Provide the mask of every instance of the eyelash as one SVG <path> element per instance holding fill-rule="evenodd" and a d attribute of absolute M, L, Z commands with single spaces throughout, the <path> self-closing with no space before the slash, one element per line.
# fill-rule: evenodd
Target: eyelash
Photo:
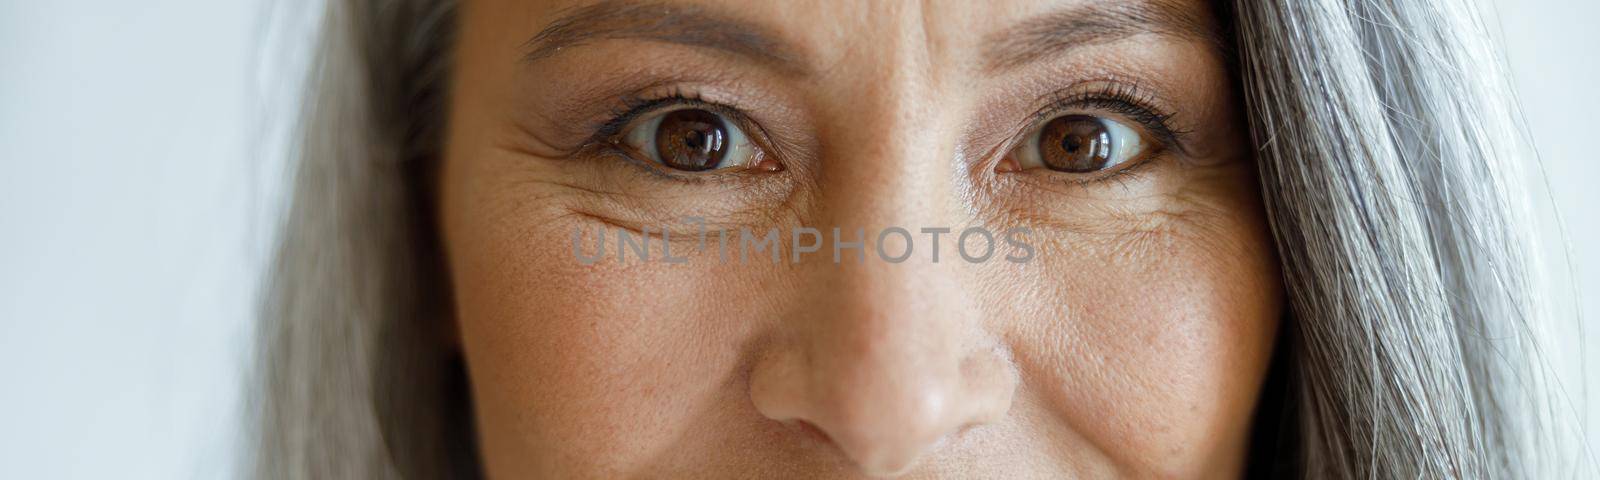
<path fill-rule="evenodd" d="M 617 108 L 612 111 L 609 119 L 598 128 L 592 141 L 605 142 L 621 133 L 621 129 L 642 115 L 666 106 L 685 105 L 709 109 L 722 114 L 735 113 L 733 108 L 704 101 L 697 93 L 674 89 L 661 96 L 628 95 L 622 98 Z"/>
<path fill-rule="evenodd" d="M 1081 109 L 1096 109 L 1120 115 L 1135 122 L 1155 136 L 1162 149 L 1172 149 L 1183 151 L 1184 139 L 1190 132 L 1174 127 L 1172 120 L 1174 115 L 1154 106 L 1159 103 L 1154 96 L 1144 93 L 1137 83 L 1113 82 L 1104 84 L 1092 90 L 1064 90 L 1056 94 L 1046 106 L 1033 114 L 1026 125 L 1036 126 L 1057 116 Z"/>
<path fill-rule="evenodd" d="M 1136 173 L 1168 150 L 1185 151 L 1183 138 L 1190 132 L 1175 127 L 1172 122 L 1173 115 L 1154 106 L 1157 102 L 1155 98 L 1141 91 L 1138 84 L 1111 81 L 1096 89 L 1079 91 L 1063 90 L 1030 117 L 1021 132 L 1026 135 L 1043 122 L 1073 110 L 1094 109 L 1120 115 L 1138 124 L 1154 136 L 1159 148 L 1122 168 L 1089 178 L 1069 180 L 1079 185 L 1107 181 Z M 628 125 L 641 116 L 664 107 L 682 105 L 705 109 L 728 117 L 748 132 L 758 132 L 763 136 L 767 133 L 734 107 L 706 101 L 697 93 L 675 88 L 657 96 L 629 95 L 622 98 L 606 120 L 594 129 L 595 133 L 584 145 L 605 148 L 619 154 L 636 163 L 645 164 L 615 146 L 613 140 Z M 708 180 L 716 174 L 680 175 L 643 165 L 656 175 L 679 180 Z"/>

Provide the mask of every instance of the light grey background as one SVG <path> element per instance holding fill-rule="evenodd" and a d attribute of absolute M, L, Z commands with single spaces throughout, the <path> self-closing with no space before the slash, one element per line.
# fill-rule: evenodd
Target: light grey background
<path fill-rule="evenodd" d="M 263 0 L 71 0 L 0 0 L 0 393 L 0 478 L 228 478 L 237 449 L 234 417 L 240 410 L 239 380 L 248 359 L 249 312 L 281 190 L 283 131 L 295 82 L 295 46 L 280 39 L 303 37 L 310 10 L 292 8 L 310 0 L 267 8 Z M 1600 35 L 1590 23 L 1600 16 L 1600 2 L 1588 0 L 1497 0 L 1512 69 L 1549 178 L 1550 198 L 1564 210 L 1575 270 L 1586 285 L 1600 284 L 1600 220 L 1600 169 L 1595 163 L 1596 118 L 1600 113 Z M 1600 401 L 1586 400 L 1572 351 L 1553 352 L 1574 402 L 1572 417 L 1595 433 Z M 1583 333 L 1559 332 L 1571 344 L 1599 345 L 1600 331 L 1590 323 Z M 1583 310 L 1600 313 L 1600 294 L 1584 297 Z M 268 18 L 288 19 L 285 29 L 264 29 Z M 1568 271 L 1552 268 L 1559 281 Z"/>

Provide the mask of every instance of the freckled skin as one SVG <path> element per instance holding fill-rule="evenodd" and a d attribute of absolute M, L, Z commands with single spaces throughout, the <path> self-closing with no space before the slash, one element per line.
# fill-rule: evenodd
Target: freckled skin
<path fill-rule="evenodd" d="M 1250 423 L 1273 346 L 1283 295 L 1233 87 L 1220 51 L 1199 40 L 1143 35 L 1073 48 L 999 73 L 983 71 L 984 41 L 1029 18 L 1088 2 L 913 2 L 672 0 L 755 24 L 796 51 L 810 73 L 785 72 L 724 51 L 635 39 L 598 39 L 534 61 L 520 61 L 527 39 L 579 2 L 468 0 L 463 9 L 438 204 L 460 340 L 472 383 L 483 464 L 490 478 L 1151 478 L 1237 478 L 1246 460 Z M 1021 167 L 1006 155 L 1044 99 L 1106 80 L 1134 84 L 1184 132 L 1181 151 L 1168 148 L 1126 173 L 1097 175 Z M 662 96 L 679 92 L 739 111 L 769 167 L 735 172 L 661 172 L 581 146 L 629 94 Z M 579 262 L 571 251 L 573 231 L 616 230 L 653 227 L 652 254 L 659 260 L 663 224 L 683 262 Z M 700 216 L 715 229 L 781 230 L 783 261 L 718 262 L 716 248 L 695 251 L 695 229 L 679 221 Z M 997 231 L 996 258 L 979 265 L 960 260 L 956 235 L 971 224 Z M 877 231 L 902 226 L 915 236 L 914 255 L 905 263 L 884 263 L 871 248 Z M 867 229 L 867 262 L 830 262 L 832 227 Z M 997 233 L 1017 225 L 1031 228 L 1032 262 L 1011 264 Z M 824 239 L 819 252 L 790 263 L 787 232 L 802 226 L 818 228 Z M 1090 115 L 1138 125 L 1119 112 L 1079 106 L 1061 114 Z M 931 242 L 922 227 L 951 227 L 939 240 L 940 263 L 929 262 Z M 1207 19 L 1206 1 L 1186 6 Z"/>

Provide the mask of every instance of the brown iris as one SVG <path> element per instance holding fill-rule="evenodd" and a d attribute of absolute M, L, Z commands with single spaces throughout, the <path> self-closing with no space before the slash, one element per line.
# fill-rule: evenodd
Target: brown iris
<path fill-rule="evenodd" d="M 1090 116 L 1072 115 L 1058 118 L 1051 121 L 1042 128 L 1038 145 L 1038 155 L 1044 165 L 1053 170 L 1077 173 L 1093 172 L 1102 169 L 1110 161 L 1112 144 L 1110 133 L 1100 119 Z"/>
<path fill-rule="evenodd" d="M 663 117 L 656 131 L 655 146 L 662 163 L 671 168 L 688 171 L 703 171 L 716 168 L 722 161 L 728 149 L 726 127 L 720 117 L 706 110 L 694 109 L 684 109 L 670 112 Z"/>

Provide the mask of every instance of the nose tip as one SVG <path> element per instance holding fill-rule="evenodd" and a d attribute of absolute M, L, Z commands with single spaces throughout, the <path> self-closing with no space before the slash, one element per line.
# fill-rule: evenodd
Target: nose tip
<path fill-rule="evenodd" d="M 959 429 L 967 423 L 960 413 L 954 412 L 947 392 L 935 388 L 907 390 L 900 401 L 869 403 L 857 403 L 857 408 L 842 408 L 835 410 L 843 414 L 835 418 L 821 417 L 811 421 L 866 474 L 876 476 L 898 475 L 911 467 L 922 454 L 949 434 Z M 873 406 L 884 408 L 859 408 Z"/>
<path fill-rule="evenodd" d="M 941 368 L 938 363 L 913 359 L 863 358 L 842 362 L 819 359 L 776 359 L 752 379 L 752 397 L 758 410 L 767 417 L 806 429 L 813 428 L 850 460 L 864 474 L 881 477 L 899 475 L 914 467 L 919 458 L 944 441 L 968 428 L 998 420 L 1009 410 L 1015 379 L 995 355 L 973 355 L 960 362 L 948 362 L 952 368 Z"/>

